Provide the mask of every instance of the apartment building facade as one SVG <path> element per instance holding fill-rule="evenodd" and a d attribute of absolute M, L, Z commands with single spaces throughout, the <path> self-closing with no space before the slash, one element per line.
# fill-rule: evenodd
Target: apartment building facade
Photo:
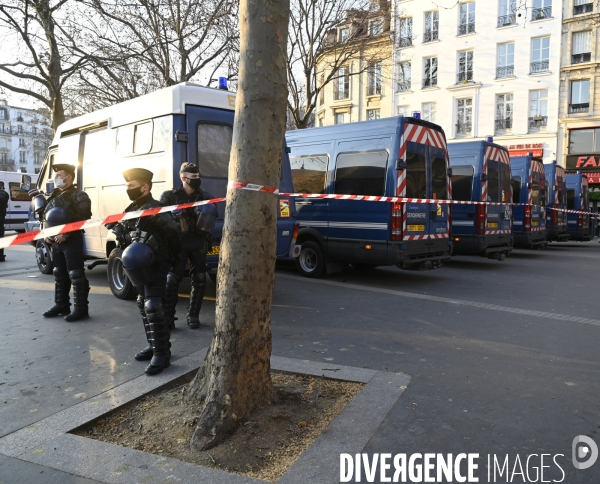
<path fill-rule="evenodd" d="M 496 142 L 507 147 L 513 156 L 531 152 L 549 162 L 557 157 L 557 143 L 561 49 L 562 2 L 555 0 L 499 0 L 468 0 L 457 2 L 446 0 L 396 0 L 394 6 L 395 31 L 394 54 L 395 75 L 392 113 L 408 115 L 419 110 L 423 118 L 443 126 L 449 142 L 493 136 Z"/>
<path fill-rule="evenodd" d="M 47 150 L 52 138 L 52 132 L 47 117 L 37 110 L 10 106 L 5 99 L 0 99 L 0 171 L 13 171 L 25 173 L 35 173 L 39 172 Z"/>
<path fill-rule="evenodd" d="M 590 0 L 563 0 L 563 20 L 562 41 L 563 47 L 560 77 L 558 159 L 568 170 L 586 172 L 591 183 L 596 184 L 600 183 L 600 56 L 597 51 L 600 31 L 600 14 L 597 2 Z"/>

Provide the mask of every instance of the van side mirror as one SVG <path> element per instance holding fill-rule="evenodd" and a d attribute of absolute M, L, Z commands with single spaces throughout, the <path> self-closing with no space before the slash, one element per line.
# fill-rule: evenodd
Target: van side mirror
<path fill-rule="evenodd" d="M 403 170 L 407 169 L 407 163 L 404 159 L 400 159 L 400 158 L 396 160 L 395 170 Z"/>
<path fill-rule="evenodd" d="M 452 167 L 451 169 L 450 166 L 447 170 L 447 175 L 448 177 L 452 177 L 453 175 Z"/>
<path fill-rule="evenodd" d="M 21 180 L 21 189 L 28 192 L 30 190 L 31 182 L 31 176 L 27 175 L 22 175 Z"/>
<path fill-rule="evenodd" d="M 482 182 L 484 181 L 488 181 L 488 177 L 487 174 L 483 173 L 482 173 L 480 177 L 480 178 Z"/>

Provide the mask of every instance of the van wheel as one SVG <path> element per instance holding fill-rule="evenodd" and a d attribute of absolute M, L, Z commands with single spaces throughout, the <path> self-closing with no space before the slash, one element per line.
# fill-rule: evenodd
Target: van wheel
<path fill-rule="evenodd" d="M 351 263 L 352 267 L 356 270 L 361 271 L 369 271 L 374 269 L 379 266 L 376 265 L 364 263 Z"/>
<path fill-rule="evenodd" d="M 314 278 L 319 277 L 325 272 L 326 265 L 324 254 L 319 244 L 312 241 L 308 241 L 301 244 L 301 250 L 299 256 L 295 259 L 297 269 L 302 276 Z"/>
<path fill-rule="evenodd" d="M 136 293 L 135 288 L 125 273 L 121 259 L 123 251 L 119 248 L 115 248 L 111 252 L 108 259 L 107 275 L 110 288 L 114 296 L 122 300 L 134 299 Z"/>
<path fill-rule="evenodd" d="M 39 270 L 42 274 L 46 274 L 48 275 L 53 273 L 53 268 L 54 268 L 50 253 L 50 248 L 46 242 L 42 240 L 38 240 L 36 244 L 36 259 Z"/>

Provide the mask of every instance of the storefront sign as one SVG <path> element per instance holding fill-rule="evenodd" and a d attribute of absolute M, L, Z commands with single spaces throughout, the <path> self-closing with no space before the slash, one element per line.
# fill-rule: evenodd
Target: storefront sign
<path fill-rule="evenodd" d="M 571 171 L 580 171 L 584 172 L 591 171 L 597 171 L 600 167 L 600 155 L 570 155 L 566 157 L 566 170 Z"/>
<path fill-rule="evenodd" d="M 593 172 L 591 173 L 586 173 L 586 175 L 588 180 L 588 184 L 600 184 L 600 172 Z"/>
<path fill-rule="evenodd" d="M 535 157 L 543 157 L 543 145 L 544 144 L 539 143 L 528 144 L 506 145 L 505 144 L 504 148 L 508 149 L 510 157 L 514 157 L 527 156 L 531 153 Z"/>

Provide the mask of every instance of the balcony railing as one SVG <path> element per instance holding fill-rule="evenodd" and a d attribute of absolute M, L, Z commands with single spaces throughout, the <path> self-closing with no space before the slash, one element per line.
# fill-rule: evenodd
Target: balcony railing
<path fill-rule="evenodd" d="M 532 15 L 531 19 L 532 21 L 539 20 L 547 18 L 551 18 L 552 14 L 552 6 L 547 6 L 549 7 L 537 8 L 532 9 Z"/>
<path fill-rule="evenodd" d="M 511 66 L 505 66 L 499 67 L 497 68 L 496 77 L 497 79 L 501 78 L 512 77 L 514 76 L 514 65 L 509 65 Z"/>
<path fill-rule="evenodd" d="M 574 6 L 573 15 L 579 15 L 592 12 L 593 10 L 593 2 L 592 2 L 580 5 L 576 5 Z"/>
<path fill-rule="evenodd" d="M 457 35 L 464 35 L 470 33 L 474 33 L 475 31 L 475 22 L 469 22 L 471 23 L 466 23 L 458 25 L 458 31 Z"/>
<path fill-rule="evenodd" d="M 405 92 L 410 90 L 411 88 L 411 81 L 399 81 L 397 84 L 397 92 Z"/>
<path fill-rule="evenodd" d="M 584 103 L 572 104 L 569 105 L 569 112 L 570 114 L 583 113 L 589 112 L 589 101 L 588 103 Z"/>
<path fill-rule="evenodd" d="M 498 18 L 498 22 L 497 26 L 500 27 L 512 25 L 516 25 L 516 14 L 509 14 L 511 15 L 499 16 Z"/>
<path fill-rule="evenodd" d="M 466 72 L 462 72 L 457 74 L 457 84 L 465 84 L 473 81 L 473 71 L 468 71 Z"/>
<path fill-rule="evenodd" d="M 428 88 L 437 87 L 437 77 L 433 77 L 435 78 L 426 78 L 423 80 L 422 87 L 423 89 Z"/>
<path fill-rule="evenodd" d="M 549 71 L 549 60 L 542 60 L 544 61 L 532 62 L 530 65 L 530 73 L 532 74 L 541 73 Z"/>
<path fill-rule="evenodd" d="M 573 54 L 572 57 L 572 64 L 577 64 L 586 62 L 590 62 L 591 58 L 591 53 L 581 53 L 579 54 Z"/>
<path fill-rule="evenodd" d="M 534 116 L 528 118 L 529 122 L 529 128 L 537 128 L 546 127 L 548 118 L 547 116 Z"/>
<path fill-rule="evenodd" d="M 413 45 L 412 37 L 400 37 L 399 42 L 399 46 L 400 48 L 409 47 Z"/>
<path fill-rule="evenodd" d="M 424 39 L 423 41 L 424 43 L 438 40 L 438 30 L 432 30 L 428 31 L 424 31 Z"/>
<path fill-rule="evenodd" d="M 513 119 L 511 118 L 500 118 L 495 120 L 495 126 L 496 132 L 509 130 L 513 128 L 512 127 Z"/>
<path fill-rule="evenodd" d="M 456 125 L 456 131 L 457 135 L 466 135 L 471 133 L 472 129 L 472 123 L 468 122 L 458 122 Z"/>

